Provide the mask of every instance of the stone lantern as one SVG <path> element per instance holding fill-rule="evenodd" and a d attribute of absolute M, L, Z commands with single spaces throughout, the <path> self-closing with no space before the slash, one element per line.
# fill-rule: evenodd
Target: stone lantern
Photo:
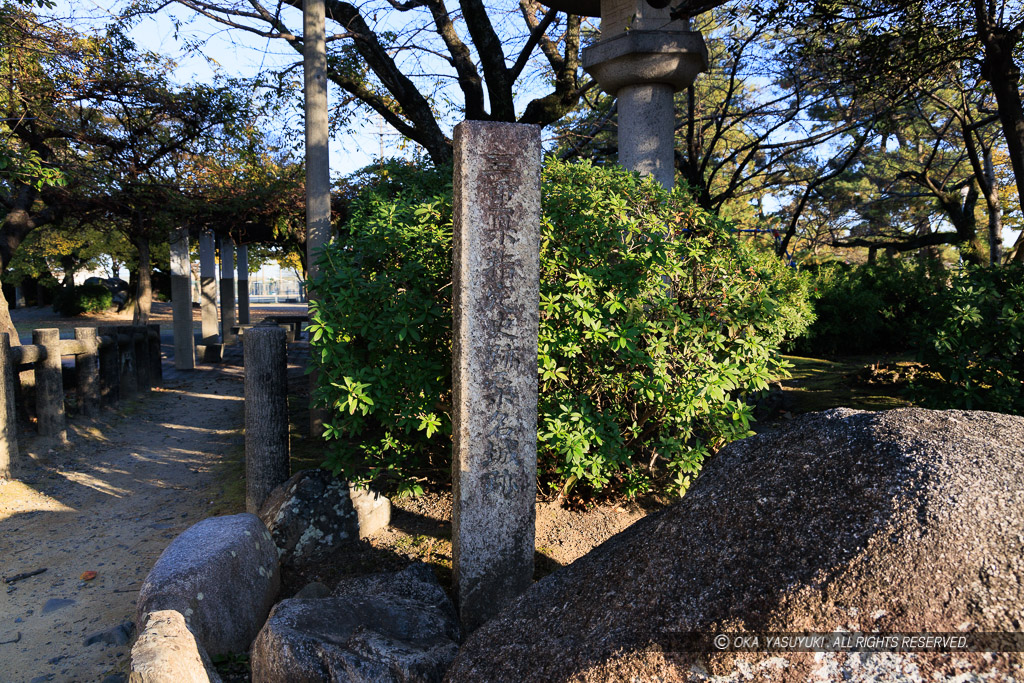
<path fill-rule="evenodd" d="M 674 127 L 673 94 L 691 85 L 698 74 L 708 68 L 707 49 L 701 33 L 690 29 L 688 20 L 672 20 L 666 0 L 539 0 L 553 9 L 579 15 L 601 17 L 600 40 L 582 51 L 582 65 L 604 91 L 616 97 L 618 102 L 618 140 L 620 165 L 653 177 L 669 189 L 674 185 Z"/>

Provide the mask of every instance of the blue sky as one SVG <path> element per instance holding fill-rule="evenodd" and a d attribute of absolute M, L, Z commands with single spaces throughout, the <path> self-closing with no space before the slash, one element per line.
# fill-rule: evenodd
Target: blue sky
<path fill-rule="evenodd" d="M 284 68 L 300 62 L 300 55 L 282 41 L 262 38 L 237 29 L 229 29 L 172 4 L 161 13 L 139 21 L 130 35 L 141 49 L 155 52 L 173 59 L 177 64 L 175 79 L 178 83 L 211 82 L 217 72 L 230 77 L 253 77 L 264 71 Z M 409 149 L 400 149 L 401 135 L 375 117 L 360 121 L 354 134 L 334 135 L 330 141 L 331 177 L 343 176 L 372 163 L 380 157 L 382 144 L 384 156 L 408 156 Z M 72 25 L 81 28 L 102 28 L 112 20 L 123 3 L 118 0 L 58 0 L 56 8 L 52 12 L 56 17 L 71 20 Z M 301 140 L 301 118 L 280 122 L 295 129 L 291 131 Z M 188 51 L 189 44 L 201 46 L 201 54 Z M 337 92 L 332 90 L 328 98 L 337 98 Z M 182 23 L 176 31 L 174 18 Z"/>

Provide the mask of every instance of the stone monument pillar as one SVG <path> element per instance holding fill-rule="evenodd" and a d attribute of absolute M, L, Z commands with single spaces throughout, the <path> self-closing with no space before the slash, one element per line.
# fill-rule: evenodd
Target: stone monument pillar
<path fill-rule="evenodd" d="M 224 345 L 230 344 L 234 342 L 233 328 L 236 322 L 235 289 L 234 281 L 235 269 L 235 251 L 233 242 L 230 237 L 220 237 L 219 242 L 221 273 L 220 291 L 221 307 L 221 338 Z"/>
<path fill-rule="evenodd" d="M 249 299 L 249 269 L 247 253 L 247 245 L 238 245 L 236 255 L 237 260 L 238 324 L 247 326 L 250 322 Z"/>
<path fill-rule="evenodd" d="M 688 20 L 671 20 L 669 6 L 646 0 L 542 0 L 546 5 L 558 10 L 580 15 L 601 17 L 600 40 L 582 51 L 582 65 L 604 91 L 618 99 L 618 140 L 620 165 L 653 177 L 667 189 L 674 186 L 674 125 L 673 94 L 692 84 L 697 75 L 708 68 L 708 53 L 700 31 L 690 31 Z"/>
<path fill-rule="evenodd" d="M 213 233 L 209 231 L 203 231 L 200 235 L 199 241 L 200 257 L 200 287 L 202 320 L 201 333 L 201 338 L 204 349 L 203 360 L 207 362 L 219 360 L 216 269 L 215 240 Z"/>
<path fill-rule="evenodd" d="M 453 300 L 454 304 L 453 378 L 453 571 L 458 610 L 464 628 L 471 631 L 489 619 L 531 584 L 533 572 L 537 425 L 537 353 L 539 314 L 540 146 L 539 128 L 529 125 L 467 121 L 455 127 Z"/>
<path fill-rule="evenodd" d="M 191 275 L 188 235 L 187 229 L 180 228 L 171 232 L 169 237 L 170 251 L 172 309 L 175 368 L 181 370 L 190 370 L 195 368 Z"/>

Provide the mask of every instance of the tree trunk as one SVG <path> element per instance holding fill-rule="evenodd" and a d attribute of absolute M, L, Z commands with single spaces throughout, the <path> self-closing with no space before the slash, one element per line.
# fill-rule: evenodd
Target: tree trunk
<path fill-rule="evenodd" d="M 38 198 L 38 191 L 28 186 L 24 186 L 14 194 L 12 205 L 0 225 L 0 273 L 5 272 L 12 259 L 15 252 L 25 238 L 32 230 L 53 220 L 53 212 L 48 210 L 34 215 L 29 211 Z M 5 297 L 0 292 L 0 332 L 8 332 L 12 346 L 20 345 L 20 341 L 10 316 L 9 307 Z"/>
<path fill-rule="evenodd" d="M 10 346 L 16 346 L 20 345 L 18 334 L 10 315 L 9 305 L 1 289 L 0 292 L 0 333 L 7 333 L 10 340 Z"/>
<path fill-rule="evenodd" d="M 1002 209 L 999 199 L 997 181 L 990 147 L 986 146 L 983 151 L 983 165 L 986 182 L 986 188 L 985 197 L 988 210 L 988 232 L 990 263 L 994 267 L 1002 262 Z"/>
<path fill-rule="evenodd" d="M 1018 200 L 1024 199 L 1024 110 L 1019 89 L 1020 71 L 1014 60 L 1014 50 L 1021 37 L 1018 30 L 1008 31 L 1004 28 L 990 25 L 986 5 L 982 0 L 974 0 L 977 31 L 985 52 L 981 75 L 991 84 L 1018 191 Z M 1016 258 L 1021 258 L 1021 250 L 1017 250 Z"/>
<path fill-rule="evenodd" d="M 135 306 L 133 314 L 133 325 L 144 325 L 148 324 L 151 309 L 152 297 L 152 269 L 150 255 L 150 246 L 148 237 L 142 236 L 131 239 L 137 250 L 139 263 Z"/>

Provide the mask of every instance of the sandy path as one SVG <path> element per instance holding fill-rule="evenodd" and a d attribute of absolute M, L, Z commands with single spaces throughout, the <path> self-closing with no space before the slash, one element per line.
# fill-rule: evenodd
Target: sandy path
<path fill-rule="evenodd" d="M 0 574 L 6 577 L 46 567 L 46 572 L 0 588 L 0 681 L 102 681 L 108 674 L 127 672 L 128 646 L 100 643 L 85 647 L 84 638 L 133 619 L 138 587 L 160 553 L 174 536 L 210 513 L 224 473 L 217 467 L 225 455 L 242 449 L 243 400 L 242 368 L 237 365 L 174 374 L 146 398 L 122 404 L 120 413 L 109 412 L 95 422 L 76 417 L 72 424 L 76 433 L 69 448 L 42 454 L 41 461 L 24 470 L 19 481 L 0 482 Z M 79 580 L 85 570 L 98 574 L 92 581 Z M 31 451 L 32 442 L 22 448 Z"/>

